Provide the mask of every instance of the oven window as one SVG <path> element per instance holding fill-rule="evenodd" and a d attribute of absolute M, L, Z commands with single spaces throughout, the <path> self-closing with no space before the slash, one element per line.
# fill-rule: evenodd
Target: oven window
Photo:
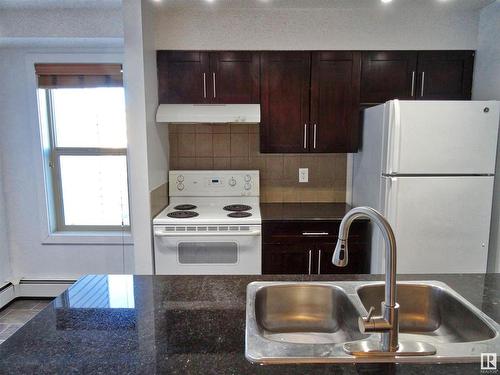
<path fill-rule="evenodd" d="M 238 260 L 238 246 L 236 242 L 182 242 L 178 244 L 178 255 L 179 263 L 184 264 L 236 264 Z"/>

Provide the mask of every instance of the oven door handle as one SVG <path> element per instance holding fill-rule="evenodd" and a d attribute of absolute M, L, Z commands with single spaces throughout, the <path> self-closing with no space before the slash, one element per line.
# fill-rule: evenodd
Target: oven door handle
<path fill-rule="evenodd" d="M 160 230 L 155 230 L 154 235 L 158 237 L 183 237 L 204 236 L 211 237 L 222 236 L 261 236 L 261 230 L 248 231 L 234 232 L 206 232 L 208 233 L 200 232 L 167 232 Z"/>

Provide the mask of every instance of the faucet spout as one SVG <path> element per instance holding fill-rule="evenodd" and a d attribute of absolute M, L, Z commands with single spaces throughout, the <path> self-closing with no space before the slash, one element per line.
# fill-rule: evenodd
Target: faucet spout
<path fill-rule="evenodd" d="M 381 316 L 371 317 L 371 312 L 367 318 L 360 318 L 359 324 L 361 332 L 382 332 L 381 349 L 384 351 L 396 352 L 398 347 L 398 332 L 399 328 L 398 319 L 398 306 L 396 302 L 396 240 L 392 229 L 389 223 L 379 212 L 372 208 L 368 207 L 358 207 L 349 211 L 342 220 L 340 226 L 338 239 L 332 259 L 332 263 L 337 266 L 344 267 L 348 264 L 348 235 L 351 224 L 357 219 L 363 217 L 368 218 L 380 228 L 385 241 L 385 260 L 386 264 L 385 273 L 385 298 L 381 305 Z"/>

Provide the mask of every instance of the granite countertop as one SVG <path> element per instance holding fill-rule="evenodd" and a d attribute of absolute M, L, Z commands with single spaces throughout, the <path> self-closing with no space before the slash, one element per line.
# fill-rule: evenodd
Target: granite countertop
<path fill-rule="evenodd" d="M 333 221 L 340 221 L 351 208 L 351 206 L 345 203 L 260 203 L 261 213 L 261 217 L 263 221 L 300 221 L 304 220 Z"/>
<path fill-rule="evenodd" d="M 264 276 L 105 276 L 86 276 L 59 297 L 0 346 L 0 374 L 70 374 L 74 373 L 97 374 L 152 374 L 157 373 L 180 374 L 377 374 L 480 374 L 479 363 L 459 364 L 412 365 L 408 364 L 323 365 L 279 365 L 261 366 L 252 364 L 245 359 L 244 350 L 246 286 L 250 281 L 261 280 L 331 281 L 340 280 L 381 280 L 381 275 Z M 398 276 L 399 280 L 438 280 L 446 283 L 495 320 L 500 322 L 500 274 L 482 275 L 422 275 Z"/>

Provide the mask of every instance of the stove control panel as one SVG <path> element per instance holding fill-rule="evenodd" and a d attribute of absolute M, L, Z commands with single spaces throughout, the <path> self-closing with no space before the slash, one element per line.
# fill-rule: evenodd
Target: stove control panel
<path fill-rule="evenodd" d="M 169 172 L 169 196 L 176 196 L 207 197 L 214 196 L 259 196 L 259 171 L 255 170 L 241 171 L 243 170 L 203 171 L 197 171 L 180 170 Z"/>

